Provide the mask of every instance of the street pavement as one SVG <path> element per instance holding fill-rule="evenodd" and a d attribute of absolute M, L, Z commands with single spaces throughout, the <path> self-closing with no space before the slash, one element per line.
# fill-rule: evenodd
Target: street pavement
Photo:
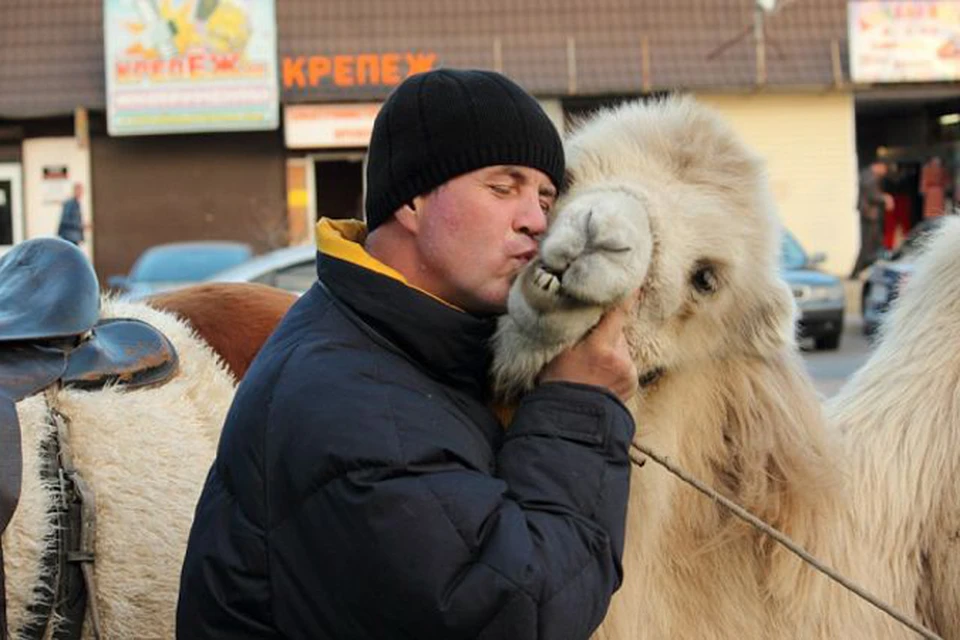
<path fill-rule="evenodd" d="M 844 332 L 839 350 L 833 351 L 812 351 L 812 345 L 800 344 L 804 347 L 803 358 L 808 371 L 813 378 L 817 388 L 826 398 L 834 395 L 857 369 L 865 363 L 871 352 L 871 346 L 863 334 L 859 304 L 861 281 L 844 281 L 847 292 L 847 307 Z"/>
<path fill-rule="evenodd" d="M 803 359 L 819 391 L 826 397 L 834 395 L 852 374 L 865 363 L 871 352 L 871 347 L 863 334 L 861 317 L 857 315 L 846 319 L 844 332 L 839 350 L 833 351 L 815 351 L 805 348 L 803 352 Z"/>

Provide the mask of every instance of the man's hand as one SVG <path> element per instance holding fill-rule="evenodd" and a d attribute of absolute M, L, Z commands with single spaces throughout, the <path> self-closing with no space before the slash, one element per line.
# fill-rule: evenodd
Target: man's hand
<path fill-rule="evenodd" d="M 621 306 L 608 312 L 583 340 L 559 355 L 545 367 L 540 376 L 539 382 L 570 382 L 607 388 L 626 403 L 636 392 L 638 387 L 638 376 L 636 366 L 630 354 L 624 331 L 624 326 L 629 312 Z"/>
<path fill-rule="evenodd" d="M 884 192 L 883 196 L 885 207 L 885 211 L 888 212 L 892 211 L 895 207 L 895 202 L 893 196 Z"/>

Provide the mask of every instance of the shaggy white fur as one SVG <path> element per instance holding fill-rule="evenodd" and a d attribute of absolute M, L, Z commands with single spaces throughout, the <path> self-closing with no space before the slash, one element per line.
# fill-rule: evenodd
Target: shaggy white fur
<path fill-rule="evenodd" d="M 194 509 L 215 452 L 222 422 L 234 392 L 234 382 L 217 357 L 181 320 L 142 305 L 104 301 L 103 317 L 131 317 L 145 320 L 163 331 L 177 347 L 181 368 L 173 380 L 155 388 L 127 391 L 120 387 L 92 392 L 65 390 L 58 393 L 59 409 L 70 418 L 69 443 L 75 465 L 95 493 L 97 522 L 96 564 L 97 597 L 106 638 L 172 638 L 180 569 Z M 20 505 L 3 537 L 8 593 L 9 624 L 14 636 L 28 619 L 28 606 L 52 595 L 36 591 L 40 573 L 40 555 L 45 541 L 54 534 L 50 513 L 52 493 L 40 485 L 38 445 L 52 428 L 42 394 L 24 400 L 16 406 L 23 433 L 24 483 Z M 89 622 L 84 629 L 90 638 Z"/>
<path fill-rule="evenodd" d="M 960 444 L 960 360 L 960 225 L 949 225 L 909 286 L 874 357 L 824 413 L 798 355 L 793 335 L 794 303 L 778 272 L 779 230 L 762 163 L 714 113 L 687 98 L 648 104 L 632 104 L 598 114 L 568 140 L 568 165 L 572 180 L 543 246 L 564 257 L 559 264 L 532 263 L 515 284 L 497 339 L 496 378 L 505 395 L 530 386 L 543 363 L 590 328 L 606 306 L 639 288 L 641 301 L 628 327 L 628 339 L 645 386 L 631 407 L 638 424 L 637 438 L 794 538 L 809 551 L 885 600 L 948 637 L 957 634 L 960 562 L 957 558 Z M 650 462 L 633 474 L 628 515 L 624 581 L 597 638 L 912 638 L 916 635 L 844 590 Z M 630 247 L 594 242 L 596 215 L 618 232 Z M 582 281 L 604 296 L 583 295 Z"/>

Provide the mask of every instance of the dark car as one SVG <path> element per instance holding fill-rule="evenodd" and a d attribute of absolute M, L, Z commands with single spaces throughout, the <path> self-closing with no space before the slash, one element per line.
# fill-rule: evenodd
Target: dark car
<path fill-rule="evenodd" d="M 842 281 L 837 277 L 817 270 L 815 266 L 825 260 L 825 255 L 821 253 L 809 255 L 789 231 L 784 230 L 782 240 L 780 263 L 782 275 L 790 287 L 800 313 L 798 320 L 798 337 L 811 339 L 817 350 L 834 350 L 839 347 L 844 326 L 845 292 Z"/>
<path fill-rule="evenodd" d="M 182 242 L 158 245 L 148 249 L 138 258 L 127 276 L 111 276 L 108 280 L 109 286 L 119 291 L 122 299 L 138 299 L 152 294 L 183 287 L 202 281 L 216 273 L 247 261 L 254 255 L 250 244 L 226 241 L 202 241 L 198 242 Z"/>
<path fill-rule="evenodd" d="M 897 250 L 881 252 L 877 260 L 869 269 L 862 291 L 863 329 L 866 335 L 871 336 L 875 334 L 885 314 L 912 276 L 915 269 L 914 262 L 928 241 L 932 233 L 936 231 L 943 222 L 943 216 L 925 220 L 914 227 Z"/>

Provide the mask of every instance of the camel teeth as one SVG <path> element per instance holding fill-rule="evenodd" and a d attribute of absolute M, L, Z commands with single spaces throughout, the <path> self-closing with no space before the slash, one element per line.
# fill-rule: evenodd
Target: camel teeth
<path fill-rule="evenodd" d="M 559 288 L 559 281 L 556 276 L 540 268 L 537 271 L 534 281 L 539 288 L 548 293 L 555 293 Z"/>

